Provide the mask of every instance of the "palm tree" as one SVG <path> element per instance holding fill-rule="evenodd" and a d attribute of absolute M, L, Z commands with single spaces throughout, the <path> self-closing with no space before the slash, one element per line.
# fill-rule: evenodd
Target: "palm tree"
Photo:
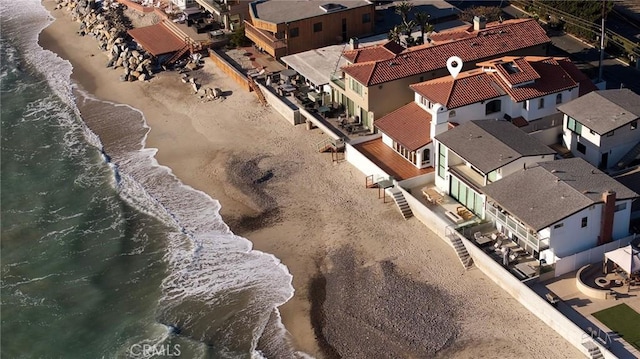
<path fill-rule="evenodd" d="M 419 25 L 421 34 L 421 38 L 420 39 L 422 44 L 426 43 L 425 42 L 425 33 L 428 33 L 433 31 L 434 30 L 434 26 L 429 23 L 430 17 L 429 13 L 423 12 L 419 12 L 415 14 L 415 22 Z"/>
<path fill-rule="evenodd" d="M 413 7 L 413 4 L 409 2 L 405 1 L 403 1 L 403 2 L 396 6 L 395 11 L 396 14 L 400 15 L 402 19 L 402 23 L 406 25 L 408 20 L 409 13 L 410 13 Z"/>
<path fill-rule="evenodd" d="M 400 40 L 402 33 L 403 35 L 403 30 L 402 26 L 398 25 L 397 24 L 394 28 L 389 31 L 388 35 L 388 39 L 397 43 L 400 44 L 401 40 Z"/>

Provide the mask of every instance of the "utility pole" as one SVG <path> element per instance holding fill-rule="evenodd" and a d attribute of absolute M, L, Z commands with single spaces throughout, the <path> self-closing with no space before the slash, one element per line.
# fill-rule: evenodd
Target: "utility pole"
<path fill-rule="evenodd" d="M 601 82 L 603 81 L 603 64 L 604 58 L 605 36 L 605 14 L 606 0 L 602 0 L 602 13 L 601 24 L 600 45 L 600 49 L 599 70 L 598 81 Z"/>

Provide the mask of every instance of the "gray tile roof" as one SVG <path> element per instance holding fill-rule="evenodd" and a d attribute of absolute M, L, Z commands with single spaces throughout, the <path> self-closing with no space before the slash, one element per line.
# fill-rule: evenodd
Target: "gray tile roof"
<path fill-rule="evenodd" d="M 551 154 L 555 153 L 552 149 L 507 121 L 487 120 L 477 120 L 468 122 L 438 135 L 435 138 L 486 175 L 490 172 L 522 157 Z"/>
<path fill-rule="evenodd" d="M 262 20 L 277 24 L 280 23 L 290 22 L 327 14 L 327 13 L 319 7 L 330 3 L 344 6 L 343 10 L 336 11 L 342 11 L 363 6 L 372 6 L 370 2 L 363 0 L 334 0 L 330 1 L 308 0 L 303 1 L 285 0 L 262 0 L 252 2 L 251 5 L 255 10 L 257 17 Z"/>
<path fill-rule="evenodd" d="M 602 202 L 602 193 L 610 190 L 615 191 L 617 199 L 636 199 L 639 195 L 579 157 L 539 163 L 538 166 L 522 170 L 490 184 L 483 188 L 484 193 L 500 206 L 532 228 L 538 231 L 562 220 L 567 217 L 594 204 Z"/>
<path fill-rule="evenodd" d="M 628 89 L 614 89 L 610 90 L 594 91 L 558 107 L 559 110 L 575 119 L 585 126 L 601 135 L 605 134 L 640 118 L 640 95 L 636 94 Z"/>

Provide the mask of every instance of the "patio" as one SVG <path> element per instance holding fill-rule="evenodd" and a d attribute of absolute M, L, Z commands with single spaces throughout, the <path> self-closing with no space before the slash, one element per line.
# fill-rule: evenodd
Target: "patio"
<path fill-rule="evenodd" d="M 354 145 L 356 149 L 370 160 L 386 173 L 398 181 L 407 179 L 430 173 L 434 171 L 434 167 L 428 167 L 423 169 L 419 169 L 412 164 L 399 154 L 382 142 L 381 137 L 373 140 Z"/>
<path fill-rule="evenodd" d="M 483 222 L 471 227 L 464 228 L 461 233 L 480 248 L 495 261 L 503 265 L 509 272 L 522 281 L 537 277 L 541 274 L 541 263 L 536 256 L 518 243 L 509 238 L 504 234 L 497 230 L 492 222 L 483 221 Z"/>

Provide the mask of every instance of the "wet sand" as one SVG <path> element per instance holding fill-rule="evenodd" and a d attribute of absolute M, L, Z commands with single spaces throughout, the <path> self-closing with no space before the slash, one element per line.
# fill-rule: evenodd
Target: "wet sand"
<path fill-rule="evenodd" d="M 274 254 L 290 269 L 296 291 L 294 297 L 280 308 L 282 319 L 297 349 L 318 358 L 425 357 L 455 358 L 502 357 L 539 358 L 581 358 L 580 353 L 476 269 L 464 270 L 452 249 L 415 218 L 405 222 L 393 203 L 382 204 L 375 190 L 364 188 L 365 176 L 345 161 L 333 163 L 329 154 L 317 153 L 312 145 L 325 138 L 318 130 L 308 131 L 302 126 L 293 127 L 271 109 L 262 107 L 253 93 L 246 93 L 207 59 L 204 68 L 195 73 L 205 87 L 218 87 L 229 93 L 225 101 L 202 102 L 173 72 L 160 73 L 149 82 L 124 83 L 119 81 L 120 71 L 105 68 L 107 58 L 98 48 L 94 39 L 75 35 L 78 27 L 62 9 L 51 12 L 58 20 L 41 34 L 41 44 L 73 63 L 73 79 L 83 88 L 101 99 L 130 105 L 143 111 L 151 129 L 146 142 L 147 148 L 158 148 L 157 161 L 169 167 L 185 183 L 219 200 L 222 206 L 221 214 L 234 232 L 251 240 L 255 249 Z M 55 2 L 47 0 L 43 3 L 51 10 Z"/>

